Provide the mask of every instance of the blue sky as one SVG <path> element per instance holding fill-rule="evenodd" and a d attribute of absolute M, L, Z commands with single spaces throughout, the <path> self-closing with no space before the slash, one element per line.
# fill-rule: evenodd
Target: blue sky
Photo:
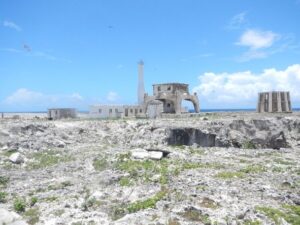
<path fill-rule="evenodd" d="M 0 111 L 43 111 L 49 107 L 76 107 L 82 110 L 87 110 L 89 105 L 99 103 L 112 104 L 125 103 L 137 103 L 137 62 L 142 58 L 145 62 L 145 89 L 151 95 L 153 83 L 174 82 L 182 82 L 190 85 L 190 90 L 198 92 L 202 108 L 255 108 L 257 91 L 285 90 L 291 91 L 293 107 L 300 107 L 300 0 L 253 0 L 211 1 L 188 0 L 184 1 L 174 0 L 130 0 L 126 1 L 116 0 L 105 1 L 97 0 L 84 1 L 80 0 L 29 0 L 25 1 L 7 0 L 0 0 Z"/>

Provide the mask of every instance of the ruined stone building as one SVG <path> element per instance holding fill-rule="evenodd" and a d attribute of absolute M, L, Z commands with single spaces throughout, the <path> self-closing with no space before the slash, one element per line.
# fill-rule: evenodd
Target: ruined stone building
<path fill-rule="evenodd" d="M 160 117 L 163 113 L 168 114 L 177 114 L 186 113 L 187 111 L 181 107 L 184 100 L 192 102 L 195 112 L 198 113 L 200 109 L 199 108 L 199 102 L 197 94 L 195 92 L 192 96 L 189 92 L 188 85 L 180 83 L 175 83 L 153 84 L 153 96 L 149 96 L 148 94 L 145 94 L 144 83 L 144 62 L 140 61 L 138 64 L 138 89 L 137 93 L 138 101 L 138 105 L 96 105 L 90 106 L 90 116 L 94 117 L 105 118 L 111 118 L 142 117 L 155 118 Z"/>
<path fill-rule="evenodd" d="M 94 106 L 90 106 L 90 116 L 100 118 L 116 118 L 135 117 L 144 117 L 145 115 L 144 109 L 143 106 L 133 105 L 92 105 Z"/>
<path fill-rule="evenodd" d="M 199 102 L 197 94 L 195 92 L 192 96 L 189 92 L 188 86 L 187 84 L 179 83 L 165 83 L 163 84 L 154 84 L 153 87 L 153 96 L 151 96 L 145 95 L 145 111 L 148 112 L 148 109 L 149 105 L 154 104 L 151 102 L 156 101 L 160 101 L 162 104 L 162 112 L 160 113 L 169 113 L 180 114 L 187 111 L 182 108 L 182 101 L 186 100 L 192 102 L 194 109 L 194 110 L 197 114 L 200 110 Z"/>
<path fill-rule="evenodd" d="M 72 108 L 50 108 L 52 109 L 48 109 L 48 119 L 51 120 L 63 119 L 72 118 L 76 118 L 77 116 L 77 114 L 76 109 Z"/>
<path fill-rule="evenodd" d="M 290 92 L 284 92 L 275 91 L 271 92 L 263 92 L 258 94 L 257 112 L 261 113 L 264 112 L 292 112 L 290 96 Z"/>

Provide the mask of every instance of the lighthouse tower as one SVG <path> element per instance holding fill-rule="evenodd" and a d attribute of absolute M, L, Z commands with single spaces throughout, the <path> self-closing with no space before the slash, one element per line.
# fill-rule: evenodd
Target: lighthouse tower
<path fill-rule="evenodd" d="M 142 60 L 138 62 L 138 103 L 139 105 L 143 105 L 144 103 L 144 96 L 145 92 L 144 83 L 144 63 Z"/>

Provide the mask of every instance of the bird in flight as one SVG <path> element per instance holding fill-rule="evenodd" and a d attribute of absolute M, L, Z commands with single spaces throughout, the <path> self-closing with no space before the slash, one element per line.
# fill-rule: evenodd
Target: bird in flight
<path fill-rule="evenodd" d="M 31 49 L 29 45 L 25 44 L 23 44 L 23 49 L 28 52 L 31 52 Z"/>

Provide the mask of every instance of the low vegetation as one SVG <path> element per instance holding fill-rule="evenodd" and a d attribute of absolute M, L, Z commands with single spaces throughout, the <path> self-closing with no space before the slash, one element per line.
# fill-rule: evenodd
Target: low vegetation
<path fill-rule="evenodd" d="M 244 178 L 245 176 L 246 175 L 242 172 L 226 171 L 222 172 L 220 172 L 216 174 L 216 177 L 222 179 L 229 179 L 240 178 Z"/>
<path fill-rule="evenodd" d="M 181 216 L 186 219 L 190 221 L 199 222 L 203 223 L 205 225 L 210 225 L 211 223 L 211 221 L 208 215 L 203 214 L 201 211 L 194 208 L 188 208 L 182 213 L 180 213 Z"/>
<path fill-rule="evenodd" d="M 243 225 L 262 225 L 262 223 L 258 220 L 245 220 L 243 223 Z"/>
<path fill-rule="evenodd" d="M 166 189 L 162 189 L 162 190 L 155 194 L 154 196 L 147 199 L 141 201 L 137 201 L 126 205 L 123 203 L 120 205 L 112 208 L 111 216 L 113 220 L 117 220 L 123 217 L 127 214 L 133 213 L 150 208 L 154 208 L 156 207 L 156 203 L 160 201 L 168 194 L 168 190 Z"/>
<path fill-rule="evenodd" d="M 106 157 L 102 157 L 104 158 L 95 158 L 93 161 L 93 167 L 96 169 L 94 170 L 101 171 L 105 170 L 108 166 L 109 164 Z"/>
<path fill-rule="evenodd" d="M 39 222 L 40 213 L 38 208 L 32 208 L 30 209 L 29 209 L 24 212 L 24 216 L 28 224 L 33 225 Z"/>
<path fill-rule="evenodd" d="M 6 188 L 7 185 L 9 181 L 9 178 L 5 176 L 0 176 L 0 188 Z"/>
<path fill-rule="evenodd" d="M 16 198 L 13 203 L 14 210 L 19 213 L 25 212 L 26 206 L 26 202 L 24 198 Z"/>
<path fill-rule="evenodd" d="M 255 144 L 251 141 L 248 140 L 248 141 L 243 142 L 242 147 L 244 149 L 256 149 L 256 148 Z"/>
<path fill-rule="evenodd" d="M 0 192 L 0 203 L 6 203 L 7 199 L 6 201 L 7 193 L 5 192 Z"/>
<path fill-rule="evenodd" d="M 283 219 L 287 222 L 292 225 L 299 225 L 300 223 L 300 206 L 292 205 L 284 205 L 283 204 L 282 209 L 278 209 L 270 207 L 256 207 L 256 210 L 264 214 L 277 225 L 280 225 L 281 223 L 281 219 Z"/>
<path fill-rule="evenodd" d="M 127 208 L 127 211 L 130 213 L 135 213 L 135 212 L 149 208 L 153 208 L 155 207 L 157 202 L 163 199 L 167 193 L 167 190 L 162 190 L 157 193 L 157 194 L 152 197 L 142 201 L 138 201 L 130 204 L 129 205 Z"/>
<path fill-rule="evenodd" d="M 27 166 L 28 169 L 41 169 L 53 166 L 63 162 L 66 162 L 71 160 L 71 157 L 70 157 L 66 155 L 62 152 L 54 151 L 55 150 L 51 151 L 37 152 L 33 153 L 30 157 L 34 160 L 30 162 L 29 162 Z"/>

